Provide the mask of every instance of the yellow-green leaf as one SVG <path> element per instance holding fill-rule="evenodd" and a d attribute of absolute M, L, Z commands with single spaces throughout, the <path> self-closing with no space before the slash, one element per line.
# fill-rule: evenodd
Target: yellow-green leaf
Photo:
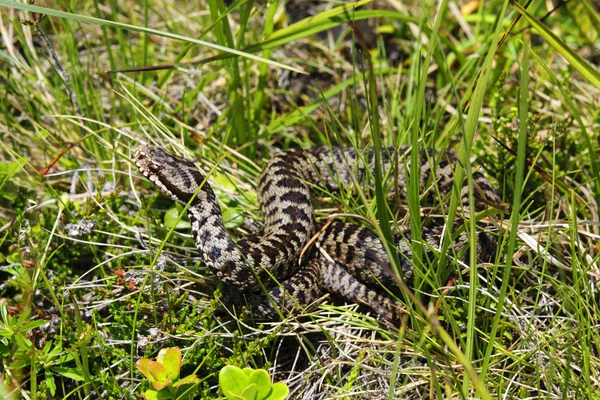
<path fill-rule="evenodd" d="M 166 370 L 168 378 L 173 381 L 178 379 L 179 377 L 181 366 L 181 350 L 176 347 L 170 347 L 172 348 L 163 349 L 159 352 L 164 352 L 162 356 L 161 362 Z"/>

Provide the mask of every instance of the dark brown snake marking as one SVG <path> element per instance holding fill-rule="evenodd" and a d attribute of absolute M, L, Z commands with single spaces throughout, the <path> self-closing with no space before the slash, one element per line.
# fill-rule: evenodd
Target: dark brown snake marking
<path fill-rule="evenodd" d="M 275 154 L 268 163 L 261 174 L 258 186 L 261 211 L 264 219 L 264 231 L 248 236 L 234 243 L 225 230 L 220 208 L 214 193 L 202 174 L 191 161 L 173 155 L 161 148 L 142 145 L 135 151 L 135 162 L 142 174 L 158 187 L 161 192 L 175 200 L 186 203 L 198 192 L 187 211 L 191 222 L 196 244 L 206 264 L 233 294 L 233 301 L 242 304 L 245 297 L 252 306 L 254 314 L 270 319 L 276 315 L 275 304 L 285 310 L 310 304 L 326 292 L 337 294 L 348 300 L 366 305 L 388 320 L 397 320 L 398 310 L 394 301 L 375 290 L 376 285 L 393 285 L 388 257 L 379 238 L 367 228 L 338 221 L 330 225 L 318 239 L 318 243 L 330 257 L 329 261 L 316 250 L 309 253 L 304 264 L 300 266 L 298 261 L 301 250 L 316 232 L 310 184 L 335 192 L 340 186 L 363 181 L 366 173 L 370 173 L 374 157 L 372 149 L 359 156 L 354 148 L 316 147 L 305 150 L 295 149 Z M 453 151 L 440 153 L 430 150 L 421 150 L 420 185 L 432 199 L 436 188 L 441 197 L 449 194 L 453 184 L 453 172 L 457 157 Z M 484 210 L 486 203 L 499 204 L 499 199 L 487 178 L 477 170 L 473 175 L 477 211 Z M 389 173 L 394 156 L 398 155 L 398 188 L 404 190 L 409 161 L 406 157 L 410 147 L 404 146 L 397 151 L 391 148 L 382 154 L 385 170 Z M 412 276 L 410 233 L 395 236 L 402 270 L 406 279 Z M 486 233 L 478 232 L 478 250 L 479 259 L 489 259 L 495 249 L 495 240 Z M 443 225 L 430 228 L 423 228 L 422 239 L 435 248 L 439 247 Z M 457 252 L 466 244 L 466 234 L 461 234 L 454 244 Z M 466 181 L 461 193 L 463 205 L 468 205 L 468 190 Z M 437 159 L 435 170 L 430 167 L 433 159 Z M 269 296 L 264 296 L 264 288 L 268 289 Z"/>

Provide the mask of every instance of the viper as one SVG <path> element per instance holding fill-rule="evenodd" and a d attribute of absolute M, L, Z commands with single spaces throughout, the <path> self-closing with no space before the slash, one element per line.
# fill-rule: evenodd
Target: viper
<path fill-rule="evenodd" d="M 234 242 L 226 230 L 218 201 L 206 178 L 193 162 L 174 155 L 159 147 L 143 145 L 136 149 L 134 159 L 139 171 L 165 195 L 184 204 L 190 203 L 187 210 L 196 244 L 205 263 L 233 294 L 235 304 L 249 303 L 253 313 L 262 318 L 274 318 L 278 310 L 290 311 L 310 304 L 326 293 L 336 294 L 349 301 L 365 305 L 387 320 L 397 320 L 400 312 L 396 302 L 381 288 L 395 285 L 388 255 L 379 237 L 367 227 L 337 220 L 323 229 L 315 222 L 313 198 L 324 192 L 338 192 L 340 188 L 368 182 L 376 155 L 372 148 L 359 153 L 355 148 L 317 147 L 279 151 L 268 161 L 261 174 L 257 188 L 264 229 Z M 430 149 L 420 149 L 419 181 L 427 199 L 447 198 L 454 184 L 453 173 L 458 156 L 451 150 L 441 152 Z M 410 146 L 382 149 L 382 165 L 388 181 L 400 193 L 406 194 Z M 490 181 L 477 169 L 472 175 L 476 211 L 481 211 L 491 204 L 501 203 Z M 410 279 L 413 273 L 410 231 L 395 234 L 394 239 L 404 279 Z M 480 222 L 477 234 L 477 253 L 480 260 L 489 260 L 495 252 L 496 240 Z M 427 254 L 440 247 L 445 223 L 438 223 L 422 229 L 421 236 Z M 454 241 L 454 249 L 458 255 L 468 242 L 464 231 Z M 468 189 L 466 181 L 461 190 L 461 203 L 468 208 Z M 319 230 L 319 234 L 313 246 L 300 257 L 304 248 Z"/>

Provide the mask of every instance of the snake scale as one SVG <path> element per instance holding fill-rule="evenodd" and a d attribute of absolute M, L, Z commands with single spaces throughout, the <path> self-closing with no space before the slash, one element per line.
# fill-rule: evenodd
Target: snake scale
<path fill-rule="evenodd" d="M 379 315 L 391 321 L 398 319 L 399 308 L 391 298 L 382 294 L 381 284 L 388 287 L 394 284 L 388 256 L 378 236 L 365 227 L 340 221 L 333 222 L 318 236 L 317 243 L 323 251 L 311 250 L 299 264 L 300 253 L 319 228 L 315 221 L 310 187 L 320 187 L 335 193 L 341 186 L 361 182 L 372 171 L 374 152 L 371 148 L 359 154 L 354 148 L 316 147 L 276 152 L 263 170 L 258 183 L 259 202 L 264 222 L 263 230 L 234 242 L 226 231 L 217 199 L 205 177 L 191 161 L 171 154 L 162 148 L 143 145 L 136 149 L 134 157 L 137 168 L 165 195 L 179 202 L 188 203 L 197 192 L 187 211 L 196 243 L 206 264 L 233 294 L 233 303 L 249 303 L 254 314 L 263 318 L 275 318 L 277 309 L 289 311 L 296 307 L 308 305 L 326 293 L 339 295 L 347 300 L 368 306 Z M 430 198 L 447 195 L 453 186 L 453 173 L 457 158 L 452 150 L 441 152 L 428 149 L 420 149 L 420 184 Z M 388 148 L 382 150 L 382 164 L 389 177 L 395 156 L 398 167 L 396 186 L 400 191 L 406 191 L 409 146 L 403 146 L 398 149 Z M 483 210 L 487 204 L 500 204 L 499 199 L 488 179 L 478 170 L 473 175 L 475 203 L 477 211 Z M 411 236 L 409 232 L 394 236 L 404 279 L 412 277 Z M 490 259 L 495 250 L 495 239 L 483 230 L 477 232 L 478 259 Z M 427 228 L 423 226 L 422 237 L 427 252 L 440 246 L 443 224 Z M 467 241 L 463 232 L 454 243 L 457 254 Z M 468 206 L 468 188 L 465 181 L 461 194 L 463 206 Z"/>

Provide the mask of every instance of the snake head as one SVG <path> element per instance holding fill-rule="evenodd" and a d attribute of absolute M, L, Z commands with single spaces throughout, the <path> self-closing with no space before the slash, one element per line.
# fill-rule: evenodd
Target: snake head
<path fill-rule="evenodd" d="M 165 150 L 159 147 L 145 145 L 141 145 L 136 150 L 134 154 L 134 160 L 136 165 L 142 174 L 159 188 L 162 193 L 175 200 L 182 202 L 187 203 L 194 194 L 204 182 L 205 178 L 191 161 L 172 155 Z"/>

